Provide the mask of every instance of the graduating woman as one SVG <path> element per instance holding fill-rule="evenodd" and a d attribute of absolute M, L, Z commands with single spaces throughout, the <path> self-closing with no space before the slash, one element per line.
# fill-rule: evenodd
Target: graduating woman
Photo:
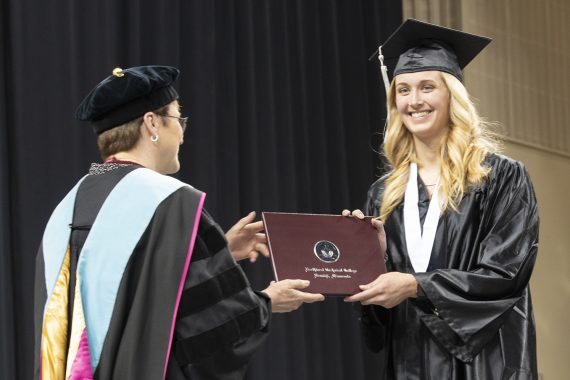
<path fill-rule="evenodd" d="M 539 216 L 534 191 L 528 174 L 522 164 L 497 153 L 497 144 L 480 118 L 462 82 L 462 69 L 488 43 L 489 39 L 413 20 L 407 20 L 381 47 L 381 55 L 399 57 L 388 93 L 388 120 L 383 149 L 390 171 L 370 186 L 364 211 L 343 211 L 343 215 L 375 215 L 382 223 L 375 220 L 386 255 L 389 272 L 361 287 L 362 291 L 345 300 L 363 304 L 361 323 L 368 346 L 384 355 L 387 379 L 537 379 L 535 328 L 529 286 L 529 282 L 537 253 Z"/>

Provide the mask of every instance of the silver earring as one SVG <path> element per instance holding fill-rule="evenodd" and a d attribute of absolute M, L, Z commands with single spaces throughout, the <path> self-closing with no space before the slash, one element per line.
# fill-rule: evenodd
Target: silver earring
<path fill-rule="evenodd" d="M 152 135 L 150 139 L 152 142 L 157 142 L 159 138 L 159 136 L 157 135 Z"/>

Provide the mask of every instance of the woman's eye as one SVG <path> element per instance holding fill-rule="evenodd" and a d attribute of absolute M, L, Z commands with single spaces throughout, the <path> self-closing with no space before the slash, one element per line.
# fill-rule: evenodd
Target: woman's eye
<path fill-rule="evenodd" d="M 401 87 L 403 88 L 398 89 L 398 93 L 401 94 L 405 94 L 409 92 L 408 88 L 407 88 Z"/>
<path fill-rule="evenodd" d="M 432 91 L 434 88 L 434 86 L 430 85 L 424 85 L 422 88 L 423 91 Z"/>

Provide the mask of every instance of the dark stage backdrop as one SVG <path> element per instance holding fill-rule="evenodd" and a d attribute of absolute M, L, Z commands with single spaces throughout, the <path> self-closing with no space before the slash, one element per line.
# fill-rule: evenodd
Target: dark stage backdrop
<path fill-rule="evenodd" d="M 32 370 L 32 299 L 34 258 L 46 222 L 53 208 L 98 157 L 91 128 L 72 119 L 75 107 L 85 94 L 115 67 L 155 64 L 178 66 L 182 72 L 178 85 L 184 112 L 191 120 L 181 152 L 182 169 L 177 177 L 208 193 L 206 207 L 226 229 L 250 210 L 325 213 L 338 213 L 344 208 L 361 207 L 369 184 L 380 174 L 380 161 L 372 149 L 380 144 L 384 114 L 382 87 L 377 64 L 366 59 L 401 21 L 401 1 L 385 0 L 247 0 L 231 1 L 207 0 L 119 1 L 115 0 L 42 2 L 33 0 L 0 0 L 0 368 L 0 379 L 30 379 Z M 269 341 L 253 360 L 247 379 L 303 380 L 378 379 L 378 358 L 367 352 L 361 341 L 354 310 L 337 298 L 285 315 L 274 315 Z M 267 259 L 254 265 L 243 264 L 254 286 L 260 290 L 272 279 Z"/>

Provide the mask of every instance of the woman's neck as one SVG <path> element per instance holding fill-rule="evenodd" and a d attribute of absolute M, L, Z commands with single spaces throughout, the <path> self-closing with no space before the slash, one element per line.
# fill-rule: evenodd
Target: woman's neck
<path fill-rule="evenodd" d="M 418 173 L 425 185 L 434 185 L 439 180 L 441 166 L 440 155 L 440 142 L 431 142 L 427 143 L 419 139 L 414 138 L 414 142 L 415 154 L 420 164 Z"/>
<path fill-rule="evenodd" d="M 124 152 L 119 152 L 107 158 L 104 162 L 125 162 L 137 164 L 144 167 L 148 168 L 152 168 L 152 164 L 148 158 L 144 157 L 144 155 L 137 154 L 131 151 L 122 151 Z"/>
<path fill-rule="evenodd" d="M 439 141 L 435 142 L 434 141 L 426 142 L 420 139 L 414 138 L 414 144 L 415 154 L 419 161 L 423 163 L 424 165 L 429 166 L 435 165 L 439 166 L 440 155 L 439 154 L 440 149 L 440 145 Z"/>

